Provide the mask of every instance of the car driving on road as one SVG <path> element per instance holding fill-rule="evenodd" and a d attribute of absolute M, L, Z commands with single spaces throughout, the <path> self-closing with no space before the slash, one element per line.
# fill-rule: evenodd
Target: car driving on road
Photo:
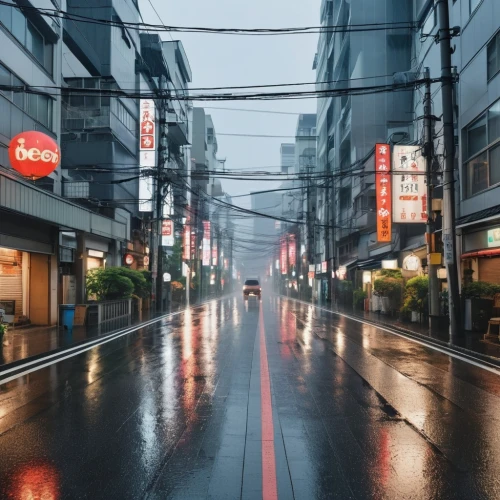
<path fill-rule="evenodd" d="M 249 297 L 252 296 L 258 297 L 260 301 L 261 295 L 261 287 L 258 279 L 247 279 L 244 284 L 243 289 L 243 295 L 245 300 L 248 300 Z"/>

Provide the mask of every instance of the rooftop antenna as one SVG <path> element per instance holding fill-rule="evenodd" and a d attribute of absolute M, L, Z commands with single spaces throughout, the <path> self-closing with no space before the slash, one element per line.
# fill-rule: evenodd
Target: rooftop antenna
<path fill-rule="evenodd" d="M 225 159 L 218 159 L 218 162 L 222 164 L 222 171 L 225 172 L 225 164 L 227 160 L 227 158 L 223 158 Z"/>

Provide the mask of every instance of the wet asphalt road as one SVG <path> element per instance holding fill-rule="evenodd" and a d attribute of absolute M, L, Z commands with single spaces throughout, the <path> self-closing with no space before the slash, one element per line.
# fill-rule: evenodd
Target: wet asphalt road
<path fill-rule="evenodd" d="M 278 297 L 265 297 L 261 305 L 234 297 L 215 301 L 0 386 L 0 498 L 139 499 L 260 499 L 387 498 L 394 499 L 500 499 L 500 376 L 377 328 Z"/>

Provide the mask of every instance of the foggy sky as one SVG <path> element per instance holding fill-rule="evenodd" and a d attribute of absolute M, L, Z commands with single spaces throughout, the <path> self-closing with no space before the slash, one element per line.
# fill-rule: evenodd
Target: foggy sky
<path fill-rule="evenodd" d="M 172 38 L 182 40 L 193 74 L 192 87 L 216 87 L 234 85 L 251 85 L 309 82 L 315 81 L 315 73 L 312 68 L 318 38 L 318 34 L 304 35 L 255 37 L 206 34 L 176 33 Z M 229 0 L 152 0 L 164 24 L 180 26 L 260 28 L 314 26 L 319 25 L 320 0 L 255 0 L 248 2 Z M 252 109 L 259 109 L 303 113 L 316 112 L 316 100 L 252 102 L 247 101 L 194 103 L 195 106 L 203 106 L 213 118 L 217 133 L 261 134 L 294 136 L 297 116 L 253 113 L 208 109 L 209 106 Z M 218 136 L 219 158 L 227 158 L 226 169 L 273 167 L 277 170 L 280 162 L 279 150 L 281 142 L 294 142 L 293 137 L 280 139 Z M 222 181 L 223 189 L 231 195 L 244 194 L 248 192 L 278 187 L 274 182 Z M 147 0 L 140 0 L 141 12 L 146 22 L 159 24 L 159 20 Z M 250 208 L 250 198 L 240 198 L 233 201 L 239 205 Z M 163 39 L 170 40 L 169 34 L 161 34 Z"/>

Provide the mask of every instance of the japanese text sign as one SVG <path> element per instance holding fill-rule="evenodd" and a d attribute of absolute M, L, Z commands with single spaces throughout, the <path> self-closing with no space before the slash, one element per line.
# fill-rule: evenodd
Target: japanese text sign
<path fill-rule="evenodd" d="M 288 274 L 288 261 L 287 246 L 287 242 L 286 238 L 282 238 L 281 241 L 281 251 L 280 258 L 281 270 L 281 274 Z"/>
<path fill-rule="evenodd" d="M 426 169 L 425 160 L 421 153 L 421 146 L 395 145 L 393 153 L 393 222 L 400 223 L 427 223 L 427 200 Z"/>
<path fill-rule="evenodd" d="M 154 168 L 156 164 L 155 139 L 155 129 L 156 123 L 155 118 L 155 104 L 153 100 L 145 99 L 140 101 L 140 142 L 139 146 L 140 152 L 140 169 L 145 171 Z M 153 211 L 153 189 L 154 191 L 153 178 L 151 175 L 141 175 L 139 181 L 139 212 L 149 212 Z"/>
<path fill-rule="evenodd" d="M 186 221 L 186 224 L 183 230 L 183 259 L 188 260 L 190 260 L 191 256 L 191 233 L 189 216 Z"/>
<path fill-rule="evenodd" d="M 169 219 L 164 219 L 162 222 L 162 246 L 165 246 L 170 247 L 174 246 L 175 241 L 174 238 L 174 234 L 173 227 L 174 229 L 173 221 Z"/>
<path fill-rule="evenodd" d="M 203 221 L 203 226 L 204 230 L 203 235 L 202 252 L 203 250 L 202 257 L 202 266 L 210 266 L 211 249 L 210 245 L 211 241 L 211 225 L 210 221 Z"/>
<path fill-rule="evenodd" d="M 289 265 L 291 268 L 296 266 L 296 244 L 295 235 L 290 235 L 289 238 L 288 255 L 288 259 Z"/>
<path fill-rule="evenodd" d="M 375 154 L 376 190 L 377 229 L 377 242 L 392 242 L 392 222 L 391 215 L 392 210 L 391 195 L 391 182 L 390 159 L 390 146 L 387 144 L 376 144 Z"/>

